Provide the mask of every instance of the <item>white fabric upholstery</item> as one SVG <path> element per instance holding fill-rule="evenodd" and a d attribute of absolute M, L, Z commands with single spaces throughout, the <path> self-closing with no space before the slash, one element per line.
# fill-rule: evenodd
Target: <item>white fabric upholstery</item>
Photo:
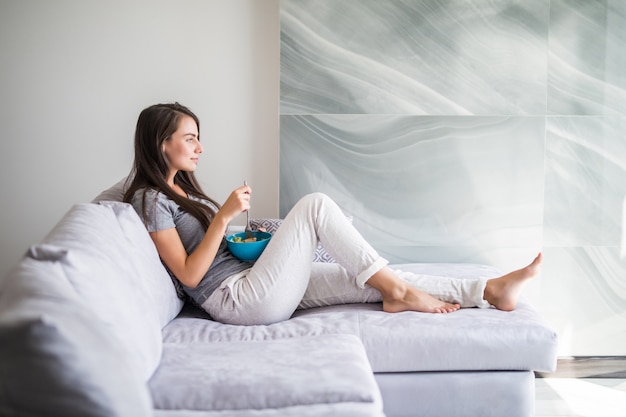
<path fill-rule="evenodd" d="M 149 383 L 155 402 L 155 407 L 161 409 L 210 410 L 235 410 L 278 409 L 306 405 L 346 403 L 365 403 L 380 411 L 382 407 L 381 399 L 362 345 L 357 337 L 349 335 L 325 336 L 284 339 L 259 342 L 255 341 L 216 343 L 165 343 L 161 365 Z"/>
<path fill-rule="evenodd" d="M 277 409 L 247 410 L 200 411 L 196 410 L 155 410 L 154 417 L 393 417 L 384 415 L 383 411 L 364 403 L 334 403 L 332 404 L 320 404 L 289 407 Z"/>
<path fill-rule="evenodd" d="M 522 370 L 551 371 L 555 370 L 558 344 L 557 334 L 528 302 L 522 299 L 514 311 L 505 312 L 494 309 L 462 309 L 452 314 L 438 315 L 406 312 L 393 317 L 381 311 L 364 313 L 359 316 L 361 338 L 366 348 L 370 361 L 375 372 L 387 372 L 467 370 Z M 394 268 L 417 273 L 452 276 L 461 279 L 481 276 L 489 278 L 502 275 L 496 268 L 483 265 L 463 264 L 416 264 L 394 265 Z M 397 356 L 383 353 L 388 345 L 394 346 Z"/>
<path fill-rule="evenodd" d="M 56 261 L 41 261 L 25 258 L 4 280 L 0 289 L 0 415 L 7 417 L 30 416 L 96 417 L 149 416 L 153 413 L 150 396 L 142 377 L 134 370 L 133 359 L 110 331 L 80 299 L 66 278 L 61 264 Z"/>
<path fill-rule="evenodd" d="M 123 201 L 124 191 L 125 193 L 126 187 L 127 177 L 123 177 L 125 178 L 120 179 L 117 183 L 110 187 L 104 190 L 95 197 L 92 201 L 92 203 L 97 203 L 103 201 L 114 201 L 119 202 Z"/>
<path fill-rule="evenodd" d="M 130 205 L 122 203 L 106 203 L 102 205 L 92 204 L 80 204 L 73 207 L 40 244 L 33 247 L 32 256 L 40 260 L 51 259 L 60 261 L 65 274 L 80 297 L 111 330 L 119 340 L 133 356 L 133 363 L 146 380 L 151 376 L 159 363 L 161 352 L 161 328 L 182 309 L 182 302 L 177 298 L 170 278 L 160 261 L 154 245 L 134 210 Z"/>
<path fill-rule="evenodd" d="M 381 304 L 365 304 L 334 306 L 297 311 L 289 321 L 267 326 L 230 326 L 208 321 L 202 313 L 187 310 L 165 328 L 163 335 L 165 342 L 216 342 L 254 340 L 268 340 L 312 335 L 333 334 L 351 334 L 360 336 L 374 372 L 452 371 L 485 370 L 554 370 L 556 364 L 557 336 L 531 305 L 521 299 L 516 311 L 504 312 L 492 308 L 486 309 L 471 308 L 444 315 L 409 312 L 390 314 L 383 312 Z M 494 268 L 478 265 L 444 264 L 412 264 L 408 265 L 392 265 L 393 268 L 428 274 L 454 276 L 460 279 L 477 276 L 498 276 L 499 272 Z"/>
<path fill-rule="evenodd" d="M 491 372 L 446 372 L 390 373 L 374 374 L 384 399 L 384 410 L 386 417 L 432 417 L 455 416 L 498 417 L 534 417 L 534 373 L 530 371 L 508 372 L 497 371 Z"/>
<path fill-rule="evenodd" d="M 169 275 L 163 265 L 153 242 L 136 212 L 130 204 L 108 201 L 99 203 L 113 211 L 125 239 L 124 244 L 120 238 L 116 243 L 125 256 L 133 272 L 132 276 L 137 278 L 130 283 L 138 290 L 139 294 L 146 297 L 150 306 L 156 314 L 160 329 L 168 324 L 182 309 L 184 302 L 177 297 L 175 288 Z"/>
<path fill-rule="evenodd" d="M 163 342 L 168 343 L 194 343 L 256 341 L 282 339 L 305 336 L 314 336 L 328 334 L 342 334 L 359 335 L 359 312 L 354 305 L 346 305 L 310 310 L 311 314 L 301 318 L 295 317 L 287 321 L 269 325 L 255 326 L 248 326 L 226 325 L 210 320 L 206 314 L 195 308 L 187 306 L 176 319 L 163 329 Z M 378 308 L 377 305 L 364 305 L 364 308 Z M 332 316 L 322 314 L 332 309 Z"/>
<path fill-rule="evenodd" d="M 431 315 L 408 313 L 399 313 L 393 318 L 380 310 L 359 314 L 361 337 L 375 372 L 428 371 L 455 371 L 495 369 L 502 370 L 554 370 L 557 345 L 556 334 L 541 322 L 528 304 L 522 304 L 513 312 L 504 312 L 493 309 L 465 309 L 448 315 Z M 385 354 L 389 346 L 393 346 L 394 355 Z"/>

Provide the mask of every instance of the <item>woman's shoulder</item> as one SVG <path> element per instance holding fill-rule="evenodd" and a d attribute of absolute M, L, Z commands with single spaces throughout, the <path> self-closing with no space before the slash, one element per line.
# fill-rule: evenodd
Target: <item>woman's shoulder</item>
<path fill-rule="evenodd" d="M 141 188 L 135 191 L 131 200 L 131 204 L 144 223 L 149 232 L 154 232 L 160 230 L 169 229 L 175 227 L 174 218 L 180 207 L 162 192 L 153 188 Z"/>
<path fill-rule="evenodd" d="M 152 205 L 164 205 L 168 206 L 173 205 L 177 206 L 177 204 L 172 200 L 164 193 L 157 189 L 150 187 L 142 188 L 135 191 L 132 198 L 131 202 L 133 206 Z"/>

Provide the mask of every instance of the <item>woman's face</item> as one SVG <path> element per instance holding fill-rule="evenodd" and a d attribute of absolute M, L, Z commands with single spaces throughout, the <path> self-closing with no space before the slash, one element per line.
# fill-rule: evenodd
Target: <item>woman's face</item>
<path fill-rule="evenodd" d="M 199 136 L 198 128 L 193 118 L 184 114 L 179 121 L 178 128 L 169 139 L 163 142 L 163 151 L 166 156 L 170 169 L 175 174 L 176 171 L 185 171 L 194 172 L 197 166 L 199 156 L 203 149 L 199 141 Z"/>

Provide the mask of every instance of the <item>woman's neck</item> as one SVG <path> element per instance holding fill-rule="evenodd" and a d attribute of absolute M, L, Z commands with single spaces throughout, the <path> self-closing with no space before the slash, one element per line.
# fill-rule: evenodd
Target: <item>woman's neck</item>
<path fill-rule="evenodd" d="M 175 172 L 173 176 L 172 174 L 166 181 L 168 185 L 174 192 L 182 196 L 187 198 L 188 196 L 186 192 L 179 185 L 174 183 Z"/>
<path fill-rule="evenodd" d="M 175 185 L 174 180 L 177 173 L 177 171 L 172 171 L 170 172 L 169 172 L 165 179 L 166 179 L 166 183 L 171 187 L 173 188 Z"/>
<path fill-rule="evenodd" d="M 189 196 L 187 194 L 179 185 L 175 184 L 174 184 L 170 186 L 174 192 L 186 198 Z"/>

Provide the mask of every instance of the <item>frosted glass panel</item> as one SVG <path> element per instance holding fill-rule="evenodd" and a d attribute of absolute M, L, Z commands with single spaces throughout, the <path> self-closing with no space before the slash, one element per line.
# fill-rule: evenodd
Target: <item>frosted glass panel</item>
<path fill-rule="evenodd" d="M 550 320 L 559 334 L 560 355 L 599 356 L 623 355 L 626 344 L 626 263 L 622 247 L 612 247 L 590 246 L 588 247 L 556 247 L 544 249 L 545 255 L 541 301 L 538 306 Z"/>
<path fill-rule="evenodd" d="M 542 0 L 504 1 L 479 1 L 457 0 L 438 1 L 322 0 L 310 1 L 289 0 L 281 2 L 281 114 L 317 113 L 430 114 L 544 114 L 546 107 L 546 48 L 549 2 Z"/>
<path fill-rule="evenodd" d="M 626 129 L 626 119 L 619 117 L 567 117 L 550 117 L 547 122 L 545 224 L 545 245 L 552 246 L 615 246 L 624 241 L 626 192 L 626 140 L 624 136 Z"/>
<path fill-rule="evenodd" d="M 440 247 L 438 258 L 461 256 L 467 261 L 479 261 L 469 255 L 500 247 L 540 247 L 542 230 L 544 153 L 542 135 L 544 123 L 542 118 L 526 117 L 443 117 L 348 115 L 288 116 L 281 116 L 281 215 L 285 214 L 301 196 L 308 192 L 322 191 L 330 195 L 354 218 L 354 222 L 376 248 L 395 261 L 415 261 L 423 258 L 420 247 Z M 447 247 L 455 247 L 456 256 Z"/>
<path fill-rule="evenodd" d="M 551 16 L 549 53 L 549 113 L 554 114 L 577 114 L 592 115 L 613 114 L 626 115 L 626 54 L 624 50 L 626 43 L 626 1 L 620 0 L 585 1 L 559 0 L 551 0 Z"/>

